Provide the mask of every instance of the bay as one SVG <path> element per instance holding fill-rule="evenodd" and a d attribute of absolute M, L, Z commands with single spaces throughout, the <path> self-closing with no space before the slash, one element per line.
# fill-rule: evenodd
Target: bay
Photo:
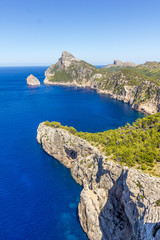
<path fill-rule="evenodd" d="M 80 131 L 97 132 L 124 126 L 127 122 L 131 123 L 139 117 L 143 117 L 144 115 L 130 108 L 128 104 L 112 99 L 108 96 L 96 94 L 95 90 L 69 87 L 51 86 L 43 86 L 44 74 L 47 67 L 1 67 L 0 72 L 0 174 L 0 239 L 7 240 L 60 240 L 64 239 L 69 240 L 87 240 L 86 235 L 80 226 L 77 213 L 77 208 L 81 191 L 81 187 L 75 183 L 70 174 L 70 171 L 63 166 L 56 160 L 46 154 L 36 140 L 36 133 L 39 123 L 46 120 L 53 121 L 58 121 L 65 125 L 72 126 Z M 40 87 L 35 88 L 27 86 L 26 81 L 27 76 L 32 73 L 42 82 Z"/>

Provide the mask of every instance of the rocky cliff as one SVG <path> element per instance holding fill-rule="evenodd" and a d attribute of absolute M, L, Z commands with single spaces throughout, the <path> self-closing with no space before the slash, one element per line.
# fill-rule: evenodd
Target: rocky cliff
<path fill-rule="evenodd" d="M 38 128 L 37 133 L 37 140 L 42 146 L 47 153 L 55 158 L 67 167 L 71 169 L 71 173 L 76 182 L 83 186 L 78 211 L 80 222 L 83 229 L 91 240 L 160 240 L 160 179 L 141 172 L 135 169 L 122 166 L 104 156 L 97 148 L 92 146 L 91 144 L 61 128 L 50 127 L 45 125 L 44 123 L 41 123 Z"/>
<path fill-rule="evenodd" d="M 32 74 L 28 76 L 27 79 L 27 84 L 31 86 L 39 86 L 40 85 L 40 81 Z"/>
<path fill-rule="evenodd" d="M 123 101 L 130 104 L 132 108 L 136 109 L 136 110 L 145 112 L 150 114 L 158 112 L 160 109 L 160 88 L 156 82 L 150 78 L 131 69 L 127 69 L 125 68 L 119 71 L 107 71 L 107 69 L 99 69 L 81 60 L 76 59 L 73 55 L 69 53 L 64 51 L 61 57 L 57 63 L 48 68 L 45 74 L 45 78 L 44 83 L 54 85 L 62 85 L 84 87 L 89 87 L 96 90 L 98 93 L 105 94 L 109 94 L 113 98 Z"/>

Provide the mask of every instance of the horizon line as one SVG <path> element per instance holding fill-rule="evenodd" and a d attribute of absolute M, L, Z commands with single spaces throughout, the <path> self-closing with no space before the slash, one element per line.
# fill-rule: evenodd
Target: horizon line
<path fill-rule="evenodd" d="M 49 65 L 3 65 L 5 66 L 1 65 L 0 64 L 0 68 L 5 67 L 49 67 L 53 64 Z M 94 66 L 105 66 L 108 64 L 91 64 Z"/>

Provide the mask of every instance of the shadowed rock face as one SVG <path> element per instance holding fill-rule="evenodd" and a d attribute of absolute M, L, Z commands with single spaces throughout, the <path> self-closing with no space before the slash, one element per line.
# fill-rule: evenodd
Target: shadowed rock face
<path fill-rule="evenodd" d="M 160 232 L 160 207 L 156 206 L 156 202 L 160 197 L 160 179 L 141 172 L 135 169 L 121 166 L 114 162 L 109 160 L 94 147 L 83 139 L 73 135 L 65 130 L 58 128 L 49 127 L 42 123 L 38 126 L 37 135 L 37 140 L 42 146 L 47 153 L 55 158 L 67 167 L 71 169 L 71 174 L 76 181 L 84 187 L 81 193 L 80 202 L 78 208 L 79 219 L 82 227 L 91 240 L 159 240 Z"/>
<path fill-rule="evenodd" d="M 99 215 L 100 227 L 104 236 L 103 239 L 116 240 L 126 239 L 129 240 L 135 240 L 137 239 L 134 232 L 133 226 L 127 216 L 125 208 L 125 204 L 122 199 L 124 191 L 124 184 L 126 184 L 126 182 L 128 170 L 126 171 L 122 170 L 120 177 L 115 181 L 113 186 L 108 192 L 108 198 L 106 203 Z M 138 216 L 138 211 L 136 207 L 136 205 L 134 208 L 136 212 L 137 218 Z M 137 231 L 138 233 L 138 228 Z"/>
<path fill-rule="evenodd" d="M 39 86 L 40 84 L 39 80 L 32 74 L 28 76 L 27 79 L 27 84 L 31 86 Z"/>

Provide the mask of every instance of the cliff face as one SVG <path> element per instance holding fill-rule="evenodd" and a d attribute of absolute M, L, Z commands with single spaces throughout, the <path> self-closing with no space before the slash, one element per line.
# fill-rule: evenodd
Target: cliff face
<path fill-rule="evenodd" d="M 84 87 L 89 87 L 96 90 L 100 93 L 105 94 L 109 94 L 113 98 L 123 101 L 130 104 L 132 108 L 141 111 L 151 114 L 158 112 L 160 109 L 160 87 L 155 83 L 151 81 L 148 77 L 138 73 L 130 69 L 123 69 L 119 71 L 108 71 L 105 69 L 99 69 L 81 60 L 76 59 L 73 55 L 67 52 L 63 52 L 61 57 L 57 63 L 48 68 L 45 74 L 45 79 L 43 83 L 53 85 L 62 85 Z"/>
<path fill-rule="evenodd" d="M 67 131 L 59 128 L 48 127 L 42 122 L 37 129 L 37 140 L 42 146 L 47 153 L 55 158 L 67 167 L 71 169 L 71 173 L 76 182 L 83 186 L 78 210 L 80 222 L 89 239 L 94 240 L 120 240 L 124 239 L 131 240 L 156 240 L 160 239 L 160 205 L 155 203 L 160 199 L 160 179 L 143 173 L 135 169 L 121 166 L 107 158 L 94 147 L 83 139 L 73 135 Z"/>

